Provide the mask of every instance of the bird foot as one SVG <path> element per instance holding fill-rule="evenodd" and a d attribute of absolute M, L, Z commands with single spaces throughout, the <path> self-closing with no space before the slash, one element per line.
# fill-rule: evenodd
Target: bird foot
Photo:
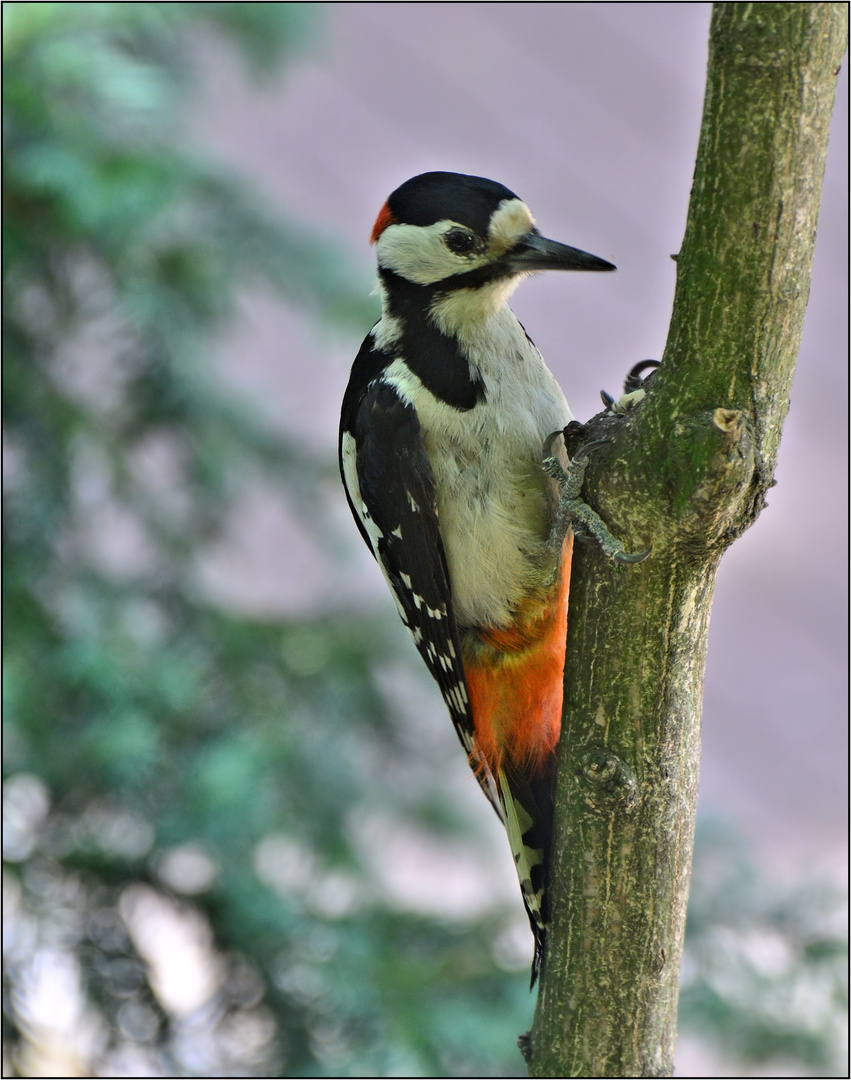
<path fill-rule="evenodd" d="M 603 439 L 585 444 L 576 452 L 566 468 L 552 452 L 554 444 L 564 433 L 558 430 L 545 440 L 542 467 L 559 485 L 561 494 L 558 511 L 550 535 L 550 542 L 555 549 L 560 547 L 569 528 L 578 536 L 589 536 L 595 538 L 606 556 L 617 562 L 634 565 L 643 561 L 651 554 L 651 548 L 639 553 L 628 553 L 624 546 L 611 532 L 597 513 L 580 498 L 588 462 L 588 452 L 610 441 Z"/>
<path fill-rule="evenodd" d="M 605 390 L 601 390 L 600 394 L 603 404 L 610 414 L 623 415 L 638 404 L 646 396 L 646 386 L 656 369 L 660 366 L 660 362 L 652 359 L 646 359 L 635 364 L 626 377 L 623 395 L 617 400 Z M 643 374 L 648 368 L 652 369 L 648 376 Z"/>

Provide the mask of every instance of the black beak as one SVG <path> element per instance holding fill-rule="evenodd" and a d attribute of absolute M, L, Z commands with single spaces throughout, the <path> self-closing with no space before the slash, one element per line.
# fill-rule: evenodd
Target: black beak
<path fill-rule="evenodd" d="M 617 269 L 613 264 L 586 252 L 543 237 L 535 230 L 523 236 L 513 248 L 503 257 L 509 268 L 514 273 L 533 272 L 543 270 L 564 270 L 609 271 Z"/>

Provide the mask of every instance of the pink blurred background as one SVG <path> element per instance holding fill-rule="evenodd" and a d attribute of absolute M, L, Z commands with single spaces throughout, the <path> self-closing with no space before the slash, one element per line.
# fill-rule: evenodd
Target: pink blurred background
<path fill-rule="evenodd" d="M 442 169 L 483 174 L 506 184 L 530 204 L 544 233 L 617 262 L 618 275 L 545 276 L 523 284 L 512 304 L 565 389 L 579 420 L 600 410 L 599 388 L 615 392 L 635 360 L 662 355 L 673 291 L 674 262 L 683 232 L 702 106 L 710 9 L 709 3 L 351 3 L 321 6 L 325 25 L 312 49 L 272 85 L 248 87 L 238 64 L 211 43 L 204 52 L 207 81 L 193 129 L 196 143 L 251 179 L 275 208 L 334 237 L 362 261 L 366 290 L 373 256 L 367 242 L 375 215 L 392 188 L 419 171 Z M 700 813 L 720 812 L 742 828 L 774 869 L 797 876 L 815 867 L 840 872 L 845 860 L 847 744 L 846 540 L 847 314 L 847 67 L 840 77 L 807 325 L 770 508 L 724 558 L 714 605 L 706 685 Z M 243 320 L 220 350 L 225 377 L 284 427 L 333 459 L 338 410 L 351 362 L 369 323 L 344 341 L 266 294 L 246 295 Z M 208 587 L 230 604 L 258 613 L 309 611 L 354 596 L 369 611 L 392 603 L 339 498 L 341 530 L 352 546 L 343 566 L 321 563 L 283 505 L 268 491 L 249 491 L 229 539 L 204 565 Z M 442 706 L 435 691 L 432 711 L 442 720 Z"/>

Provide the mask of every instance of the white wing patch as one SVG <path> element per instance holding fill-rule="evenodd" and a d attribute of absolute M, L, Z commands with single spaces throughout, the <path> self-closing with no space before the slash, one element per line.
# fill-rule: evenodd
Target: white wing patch
<path fill-rule="evenodd" d="M 357 450 L 354 436 L 348 432 L 343 432 L 341 446 L 341 455 L 345 485 L 354 508 L 361 522 L 369 537 L 373 554 L 377 559 L 378 541 L 383 538 L 383 534 L 372 518 L 361 494 L 356 465 Z"/>

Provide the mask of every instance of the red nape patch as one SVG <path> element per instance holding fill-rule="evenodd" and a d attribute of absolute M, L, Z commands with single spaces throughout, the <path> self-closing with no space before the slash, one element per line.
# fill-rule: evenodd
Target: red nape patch
<path fill-rule="evenodd" d="M 375 244 L 383 232 L 388 226 L 397 222 L 389 207 L 389 203 L 385 203 L 378 215 L 370 239 L 370 243 Z"/>

